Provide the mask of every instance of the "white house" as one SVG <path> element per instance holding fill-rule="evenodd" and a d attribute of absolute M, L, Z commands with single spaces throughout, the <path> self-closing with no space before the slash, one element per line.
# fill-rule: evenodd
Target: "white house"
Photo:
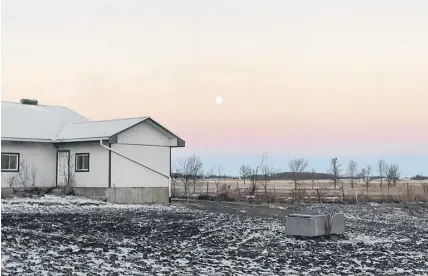
<path fill-rule="evenodd" d="M 105 198 L 110 202 L 129 203 L 168 202 L 171 192 L 171 147 L 185 147 L 184 141 L 149 117 L 144 117 L 98 121 L 92 121 L 65 107 L 39 105 L 36 100 L 23 99 L 20 103 L 2 101 L 1 108 L 1 162 L 2 188 L 22 187 L 73 187 L 75 194 L 83 196 Z"/>

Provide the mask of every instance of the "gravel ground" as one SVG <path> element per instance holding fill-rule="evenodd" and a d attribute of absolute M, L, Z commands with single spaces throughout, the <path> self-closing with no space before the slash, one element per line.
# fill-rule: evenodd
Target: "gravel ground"
<path fill-rule="evenodd" d="M 428 275 L 428 206 L 421 204 L 416 205 L 378 204 L 356 205 L 339 205 L 323 204 L 256 207 L 243 204 L 204 202 L 193 203 L 188 206 L 180 205 L 117 205 L 74 197 L 60 197 L 47 196 L 37 199 L 11 199 L 2 201 L 2 246 L 2 275 Z M 328 212 L 342 210 L 346 216 L 346 235 L 338 240 L 299 240 L 284 236 L 285 215 L 291 212 Z"/>

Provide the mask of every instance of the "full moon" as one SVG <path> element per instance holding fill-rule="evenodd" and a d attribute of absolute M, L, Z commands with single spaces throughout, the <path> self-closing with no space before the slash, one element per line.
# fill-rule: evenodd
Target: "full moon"
<path fill-rule="evenodd" d="M 223 100 L 221 96 L 217 96 L 216 99 L 216 104 L 220 105 L 221 104 L 223 103 Z"/>

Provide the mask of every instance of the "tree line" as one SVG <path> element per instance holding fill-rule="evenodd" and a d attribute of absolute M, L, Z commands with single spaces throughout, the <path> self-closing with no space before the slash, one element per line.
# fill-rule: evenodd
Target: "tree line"
<path fill-rule="evenodd" d="M 389 164 L 384 160 L 379 160 L 374 168 L 370 165 L 360 168 L 356 161 L 352 160 L 344 167 L 337 158 L 331 159 L 329 166 L 327 170 L 327 174 L 318 173 L 313 169 L 309 169 L 309 161 L 303 158 L 296 158 L 289 161 L 288 166 L 290 172 L 281 173 L 278 168 L 265 164 L 266 154 L 263 154 L 260 162 L 257 166 L 241 165 L 239 169 L 239 175 L 245 185 L 249 184 L 250 193 L 254 193 L 261 184 L 266 191 L 269 182 L 274 179 L 281 179 L 286 178 L 294 181 L 296 190 L 298 186 L 298 181 L 303 179 L 312 180 L 323 178 L 332 180 L 334 184 L 334 188 L 337 188 L 338 179 L 350 179 L 352 189 L 356 180 L 361 180 L 368 186 L 370 181 L 374 179 L 380 179 L 380 189 L 386 180 L 388 184 L 388 188 L 391 183 L 395 185 L 400 176 L 399 164 Z M 175 176 L 179 178 L 183 179 L 186 190 L 191 182 L 195 187 L 198 179 L 205 178 L 213 179 L 218 191 L 221 179 L 227 178 L 223 172 L 223 168 L 219 165 L 212 166 L 211 168 L 204 172 L 202 159 L 199 156 L 193 155 L 179 161 L 176 170 Z M 418 180 L 428 179 L 423 176 L 417 175 Z"/>

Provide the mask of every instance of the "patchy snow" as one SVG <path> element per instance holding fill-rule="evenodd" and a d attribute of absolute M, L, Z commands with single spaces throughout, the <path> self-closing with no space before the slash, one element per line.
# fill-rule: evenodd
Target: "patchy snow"
<path fill-rule="evenodd" d="M 2 200 L 2 275 L 248 275 L 428 275 L 428 209 L 426 205 L 405 206 L 389 204 L 342 205 L 326 204 L 275 206 L 268 207 L 226 203 L 193 203 L 190 207 L 174 205 L 119 205 L 82 198 L 47 196 L 35 199 L 16 199 Z M 285 215 L 294 212 L 322 213 L 334 211 L 344 212 L 346 216 L 346 237 L 336 241 L 310 240 L 300 240 L 285 236 Z"/>

